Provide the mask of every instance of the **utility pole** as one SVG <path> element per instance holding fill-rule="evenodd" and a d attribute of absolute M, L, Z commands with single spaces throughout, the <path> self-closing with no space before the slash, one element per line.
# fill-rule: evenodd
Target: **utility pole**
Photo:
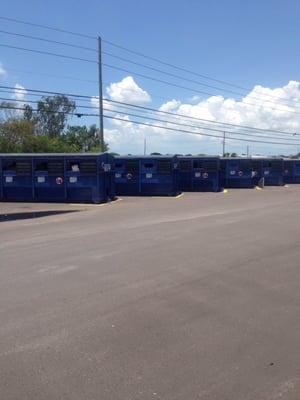
<path fill-rule="evenodd" d="M 146 147 L 147 144 L 146 140 L 146 136 L 144 139 L 144 155 L 146 155 Z"/>
<path fill-rule="evenodd" d="M 99 100 L 99 139 L 100 151 L 104 152 L 104 136 L 103 115 L 103 98 L 102 77 L 102 41 L 100 36 L 99 35 L 97 40 L 98 42 L 98 72 Z"/>
<path fill-rule="evenodd" d="M 223 135 L 223 157 L 225 157 L 225 151 L 226 137 L 226 133 L 224 130 Z"/>
<path fill-rule="evenodd" d="M 249 157 L 249 145 L 247 145 L 247 157 Z"/>

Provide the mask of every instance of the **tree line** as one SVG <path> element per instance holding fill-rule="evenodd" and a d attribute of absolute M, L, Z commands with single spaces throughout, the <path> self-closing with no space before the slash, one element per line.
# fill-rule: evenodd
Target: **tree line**
<path fill-rule="evenodd" d="M 9 153 L 13 152 L 18 153 L 59 152 L 95 152 L 100 151 L 99 138 L 99 131 L 95 124 L 89 126 L 83 125 L 71 125 L 67 123 L 72 115 L 76 115 L 80 117 L 80 114 L 75 114 L 76 105 L 74 101 L 63 95 L 56 95 L 54 96 L 44 96 L 37 102 L 35 108 L 28 105 L 17 105 L 13 102 L 0 102 L 0 153 Z M 108 151 L 108 146 L 105 142 L 104 151 Z"/>

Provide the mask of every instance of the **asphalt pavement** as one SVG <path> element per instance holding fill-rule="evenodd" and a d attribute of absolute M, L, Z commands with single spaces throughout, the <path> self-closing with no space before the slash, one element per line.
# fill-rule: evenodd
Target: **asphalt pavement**
<path fill-rule="evenodd" d="M 300 186 L 268 187 L 263 190 L 230 190 L 226 193 L 188 193 L 176 198 L 124 198 L 107 205 L 91 205 L 0 203 L 0 400 L 9 400 L 300 400 Z"/>

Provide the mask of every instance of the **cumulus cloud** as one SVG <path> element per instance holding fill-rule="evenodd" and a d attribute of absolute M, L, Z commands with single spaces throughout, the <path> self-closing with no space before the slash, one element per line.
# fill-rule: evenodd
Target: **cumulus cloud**
<path fill-rule="evenodd" d="M 132 76 L 127 76 L 120 81 L 115 83 L 111 83 L 106 89 L 107 94 L 109 95 L 110 99 L 117 101 L 123 102 L 127 102 L 135 104 L 143 104 L 147 103 L 151 101 L 151 97 L 147 92 L 137 85 Z"/>
<path fill-rule="evenodd" d="M 19 100 L 24 100 L 26 96 L 27 92 L 23 86 L 17 83 L 14 88 L 14 92 L 12 96 L 14 99 Z"/>
<path fill-rule="evenodd" d="M 160 111 L 170 112 L 173 111 L 179 107 L 181 103 L 180 101 L 173 99 L 161 105 L 159 108 Z"/>
<path fill-rule="evenodd" d="M 6 75 L 6 71 L 2 63 L 0 61 L 0 77 Z"/>
<path fill-rule="evenodd" d="M 255 86 L 252 91 L 241 100 L 227 99 L 221 96 L 213 96 L 201 101 L 196 104 L 182 104 L 178 107 L 177 112 L 178 113 L 194 117 L 235 124 L 252 126 L 260 128 L 269 129 L 283 130 L 287 131 L 300 130 L 299 114 L 292 113 L 296 111 L 300 112 L 300 82 L 290 81 L 288 84 L 281 88 L 272 89 L 263 87 L 259 85 Z"/>
<path fill-rule="evenodd" d="M 293 132 L 300 132 L 300 120 L 299 116 L 300 108 L 300 82 L 291 81 L 283 87 L 273 89 L 257 85 L 241 100 L 219 96 L 212 96 L 205 99 L 194 98 L 184 102 L 172 99 L 162 104 L 159 109 L 163 111 L 171 112 L 179 116 L 171 117 L 160 113 L 156 118 L 187 124 L 202 126 L 197 128 L 180 126 L 176 126 L 168 122 L 154 122 L 149 119 L 149 124 L 160 125 L 161 128 L 133 124 L 128 116 L 126 122 L 116 121 L 111 121 L 110 128 L 106 130 L 106 136 L 112 150 L 122 153 L 141 153 L 145 136 L 148 144 L 148 152 L 157 151 L 164 153 L 196 153 L 221 154 L 221 147 L 222 132 L 215 132 L 205 129 L 205 127 L 235 131 L 235 127 L 227 127 L 186 118 L 191 117 L 219 122 L 249 126 L 266 129 L 272 129 Z M 280 153 L 289 154 L 298 151 L 295 145 L 287 146 L 273 146 L 265 144 L 259 144 L 249 143 L 253 153 L 273 154 Z M 246 142 L 227 140 L 227 151 L 245 152 Z M 198 134 L 188 134 L 172 132 L 167 127 L 192 131 Z M 220 139 L 205 136 L 200 133 L 220 136 Z M 123 114 L 120 118 L 124 118 Z"/>

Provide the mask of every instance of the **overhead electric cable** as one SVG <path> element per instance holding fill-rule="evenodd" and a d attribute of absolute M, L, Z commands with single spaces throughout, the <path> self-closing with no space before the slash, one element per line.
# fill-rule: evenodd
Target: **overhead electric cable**
<path fill-rule="evenodd" d="M 49 43 L 62 45 L 74 48 L 77 48 L 82 50 L 86 50 L 90 51 L 97 52 L 97 50 L 93 48 L 88 47 L 74 44 L 61 41 L 58 41 L 30 35 L 17 33 L 13 32 L 6 31 L 4 30 L 0 30 L 0 33 L 3 33 L 8 35 L 20 37 L 27 38 L 40 41 Z"/>
<path fill-rule="evenodd" d="M 147 55 L 141 52 L 136 51 L 102 38 L 102 42 L 114 47 L 125 51 L 138 56 L 151 60 L 155 62 L 169 67 L 186 73 L 219 83 L 236 88 L 249 92 L 252 90 L 252 89 L 223 80 L 217 79 L 207 75 L 196 72 L 184 67 L 176 65 L 172 63 L 164 61 L 158 58 Z M 2 16 L 0 16 L 0 19 L 7 21 L 35 27 L 41 28 L 53 31 L 65 33 L 86 38 L 95 40 L 98 37 L 76 32 L 67 30 L 47 25 L 34 23 L 18 19 Z M 277 98 L 286 101 L 291 101 L 288 99 L 279 97 L 266 94 L 263 94 L 263 96 L 273 98 Z"/>
<path fill-rule="evenodd" d="M 223 133 L 225 129 L 217 129 L 209 127 L 205 125 L 194 125 L 177 122 L 150 117 L 147 115 L 141 115 L 125 112 L 121 110 L 115 109 L 111 109 L 103 108 L 104 111 L 111 112 L 124 115 L 151 120 L 153 121 L 165 123 L 180 126 L 198 129 L 203 129 L 215 132 L 219 132 Z M 269 135 L 257 134 L 235 131 L 229 131 L 225 131 L 230 134 L 241 136 L 247 136 L 259 138 L 276 139 L 284 140 L 293 142 L 298 141 L 298 139 L 282 137 L 276 137 Z M 40 102 L 36 100 L 25 100 L 27 101 L 16 99 L 12 99 L 0 97 L 0 100 L 15 103 L 13 102 L 18 102 L 23 104 L 23 106 L 31 104 L 37 104 Z M 99 109 L 96 107 L 80 105 L 75 105 L 76 109 L 78 108 L 87 109 Z"/>
<path fill-rule="evenodd" d="M 145 126 L 149 127 L 153 127 L 170 131 L 178 132 L 182 133 L 195 134 L 203 136 L 212 137 L 222 139 L 224 138 L 221 136 L 187 130 L 179 129 L 172 128 L 164 126 L 151 124 L 145 122 L 130 120 L 113 116 L 104 115 L 104 119 L 105 118 L 122 121 L 127 123 L 131 123 Z M 234 138 L 227 135 L 226 139 L 230 140 L 234 140 L 246 142 L 250 142 L 268 144 L 281 145 L 296 146 L 300 146 L 300 143 L 296 143 L 290 144 L 291 143 L 281 142 L 265 141 L 250 139 Z M 67 113 L 58 111 L 47 111 L 50 113 L 60 113 L 75 116 L 99 117 L 99 114 L 85 113 L 79 113 L 81 114 L 73 113 Z M 20 110 L 24 111 L 27 110 L 23 107 L 16 107 L 4 105 L 0 105 L 0 109 Z M 34 109 L 33 111 L 35 112 L 38 110 Z M 225 132 L 228 133 L 230 132 Z"/>
<path fill-rule="evenodd" d="M 114 66 L 106 63 L 102 63 L 103 66 L 132 74 L 136 76 L 142 77 L 149 80 L 165 84 L 166 85 L 178 88 L 189 91 L 194 93 L 198 93 L 203 94 L 209 96 L 217 96 L 216 94 L 198 90 L 188 87 L 180 85 L 160 79 L 143 74 L 123 68 Z M 97 64 L 99 63 L 95 60 L 65 55 L 57 53 L 49 52 L 21 47 L 4 44 L 0 44 L 1 47 L 11 48 L 13 49 L 41 54 L 79 61 L 82 61 Z M 300 113 L 289 109 L 284 109 L 267 106 L 263 103 L 262 104 L 250 103 L 243 100 L 242 99 L 242 103 L 248 105 L 256 107 L 264 107 L 273 110 L 277 111 L 281 111 L 300 115 Z M 232 99 L 222 96 L 225 100 L 228 99 Z M 285 107 L 290 107 L 289 105 Z"/>
<path fill-rule="evenodd" d="M 79 36 L 90 39 L 96 39 L 96 37 L 89 35 L 77 32 L 67 30 L 54 27 L 46 25 L 33 23 L 18 19 L 1 16 L 0 15 L 0 19 L 8 21 L 17 23 L 31 26 L 41 28 L 59 32 L 64 33 L 71 34 L 69 35 Z"/>
<path fill-rule="evenodd" d="M 103 100 L 112 103 L 121 104 L 129 106 L 136 108 L 142 109 L 173 116 L 189 119 L 197 120 L 212 123 L 235 127 L 239 128 L 243 128 L 260 131 L 274 132 L 282 134 L 291 135 L 295 135 L 298 133 L 292 133 L 284 131 L 278 130 L 269 129 L 261 128 L 257 128 L 249 126 L 222 122 L 200 118 L 199 117 L 187 116 L 183 114 L 174 113 L 161 110 L 157 110 L 152 108 L 128 103 L 124 102 L 121 102 L 109 99 L 105 99 Z M 38 93 L 45 94 L 64 95 L 68 97 L 91 99 L 96 96 L 92 96 L 75 94 L 59 92 L 41 90 L 28 88 L 18 88 L 18 91 Z M 11 86 L 0 85 L 0 89 L 9 89 L 13 91 L 17 89 Z"/>
<path fill-rule="evenodd" d="M 97 64 L 97 61 L 95 60 L 88 59 L 65 55 L 57 53 L 49 52 L 40 50 L 32 49 L 16 46 L 9 45 L 0 43 L 0 46 L 3 47 L 19 50 L 30 52 L 47 55 L 52 56 L 54 56 L 69 59 L 80 61 L 84 61 L 86 62 L 93 63 Z"/>

